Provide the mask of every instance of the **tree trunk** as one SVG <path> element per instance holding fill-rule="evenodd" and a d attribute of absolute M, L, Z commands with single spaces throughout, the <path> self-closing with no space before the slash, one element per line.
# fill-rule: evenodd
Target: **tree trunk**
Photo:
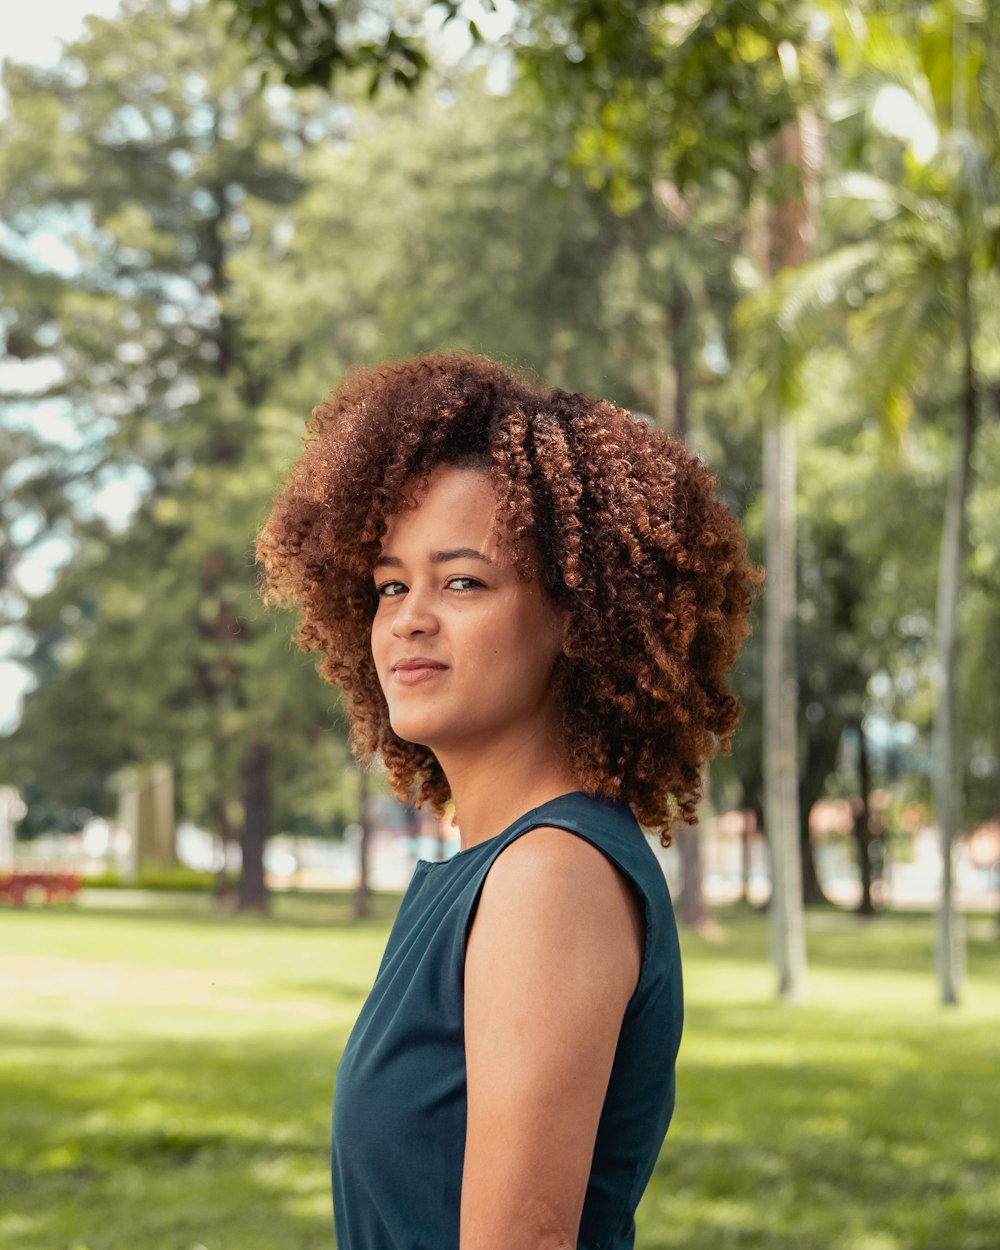
<path fill-rule="evenodd" d="M 773 888 L 770 910 L 772 953 L 778 977 L 778 994 L 791 1003 L 803 999 L 805 991 L 805 952 L 796 740 L 797 720 L 797 688 L 795 664 L 795 570 L 794 427 L 787 421 L 774 421 L 765 430 L 764 492 L 768 505 L 766 520 L 766 563 L 770 585 L 765 597 L 764 766 L 765 788 L 765 826 L 771 851 Z"/>
<path fill-rule="evenodd" d="M 689 437 L 691 376 L 691 356 L 693 349 L 691 322 L 693 317 L 692 303 L 684 285 L 678 282 L 669 305 L 669 319 L 674 376 L 674 404 L 672 437 L 686 445 Z"/>
<path fill-rule="evenodd" d="M 833 761 L 828 759 L 822 748 L 824 742 L 815 734 L 808 734 L 805 745 L 806 757 L 799 783 L 800 852 L 802 867 L 802 894 L 805 905 L 829 903 L 819 880 L 809 825 L 810 816 L 813 806 L 822 796 L 824 783 Z"/>
<path fill-rule="evenodd" d="M 996 916 L 996 937 L 1000 941 L 1000 848 L 998 848 L 997 859 L 993 867 L 994 876 L 998 897 L 998 904 Z M 995 806 L 995 820 L 1000 826 L 1000 772 L 997 776 Z M 996 665 L 994 673 L 1000 684 L 1000 665 Z"/>
<path fill-rule="evenodd" d="M 753 838 L 759 825 L 756 809 L 749 807 L 743 807 L 742 812 L 743 820 L 741 834 L 741 901 L 750 901 L 750 887 L 752 867 L 752 852 Z"/>
<path fill-rule="evenodd" d="M 942 1005 L 953 1005 L 958 1003 L 964 965 L 964 945 L 954 907 L 952 847 L 961 822 L 962 756 L 959 746 L 958 703 L 959 656 L 958 615 L 967 533 L 967 503 L 970 491 L 971 461 L 977 414 L 973 344 L 973 319 L 969 274 L 964 281 L 961 325 L 965 360 L 961 419 L 953 472 L 949 486 L 940 552 L 936 614 L 938 695 L 933 722 L 933 797 L 942 858 L 941 894 L 937 919 L 936 963 Z"/>
<path fill-rule="evenodd" d="M 797 731 L 796 625 L 795 428 L 787 410 L 765 416 L 764 447 L 765 554 L 768 582 L 764 606 L 764 781 L 765 829 L 771 853 L 773 888 L 769 909 L 772 953 L 780 998 L 793 1003 L 804 998 L 806 964 L 798 790 Z M 763 276 L 769 278 L 785 269 L 800 267 L 811 257 L 815 235 L 813 210 L 819 166 L 818 129 L 812 116 L 803 109 L 794 121 L 785 126 L 769 152 L 770 165 L 782 182 L 788 170 L 798 171 L 801 185 L 764 211 L 757 210 L 757 262 Z M 780 341 L 776 341 L 774 396 L 784 391 Z"/>
<path fill-rule="evenodd" d="M 681 887 L 679 899 L 680 919 L 685 926 L 698 930 L 711 923 L 713 919 L 711 911 L 704 894 L 703 877 L 702 850 L 698 826 L 684 826 L 675 832 L 681 864 Z"/>
<path fill-rule="evenodd" d="M 354 919 L 365 919 L 371 912 L 371 893 L 369 881 L 369 854 L 371 829 L 369 797 L 369 783 L 368 772 L 362 764 L 358 767 L 358 783 L 359 825 L 361 832 L 358 844 L 358 883 L 354 900 Z"/>
<path fill-rule="evenodd" d="M 270 832 L 270 780 L 271 746 L 268 742 L 256 740 L 251 742 L 244 758 L 243 771 L 243 791 L 245 815 L 242 843 L 242 866 L 238 905 L 240 911 L 267 911 L 269 898 L 265 880 L 263 859 L 265 844 Z"/>
<path fill-rule="evenodd" d="M 233 899 L 233 891 L 227 873 L 227 864 L 229 860 L 228 849 L 231 843 L 243 841 L 241 831 L 234 829 L 230 820 L 227 798 L 223 795 L 219 799 L 217 806 L 218 836 L 221 843 L 222 860 L 213 882 L 213 895 L 217 904 L 229 906 Z"/>
<path fill-rule="evenodd" d="M 875 911 L 872 895 L 872 873 L 871 850 L 872 833 L 869 806 L 869 796 L 871 792 L 870 775 L 867 746 L 862 722 L 858 720 L 857 725 L 859 744 L 859 801 L 854 812 L 853 833 L 856 841 L 861 883 L 861 896 L 857 909 L 858 915 L 873 916 Z"/>
<path fill-rule="evenodd" d="M 674 375 L 674 407 L 672 437 L 686 444 L 689 436 L 690 393 L 692 380 L 691 355 L 693 347 L 690 323 L 692 315 L 691 301 L 682 283 L 677 283 L 668 307 Z M 681 864 L 680 914 L 683 925 L 696 929 L 702 929 L 714 920 L 704 893 L 702 847 L 697 827 L 685 826 L 676 835 Z"/>
<path fill-rule="evenodd" d="M 750 887 L 752 868 L 752 850 L 754 837 L 763 830 L 763 811 L 762 770 L 758 764 L 757 770 L 750 775 L 739 774 L 742 792 L 742 805 L 744 820 L 742 834 L 742 899 L 750 901 Z"/>
<path fill-rule="evenodd" d="M 802 878 L 801 886 L 803 903 L 807 905 L 815 905 L 829 903 L 821 884 L 816 866 L 814 850 L 809 825 L 809 814 L 812 806 L 804 808 L 800 803 L 799 810 L 800 816 L 799 843 Z"/>

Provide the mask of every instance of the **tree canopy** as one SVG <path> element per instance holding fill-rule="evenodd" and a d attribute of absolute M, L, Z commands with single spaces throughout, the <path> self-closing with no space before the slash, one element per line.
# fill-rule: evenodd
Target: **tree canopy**
<path fill-rule="evenodd" d="M 109 779 L 120 767 L 166 758 L 176 765 L 184 813 L 212 827 L 237 833 L 254 803 L 268 807 L 268 828 L 339 831 L 354 815 L 354 791 L 338 700 L 289 643 L 292 621 L 265 612 L 256 599 L 252 541 L 312 406 L 352 364 L 464 345 L 533 369 L 554 384 L 610 396 L 685 437 L 711 464 L 760 556 L 763 542 L 762 409 L 777 402 L 794 408 L 799 444 L 796 580 L 799 788 L 804 812 L 817 797 L 856 790 L 842 745 L 860 724 L 871 739 L 875 781 L 891 784 L 899 802 L 929 798 L 940 577 L 936 569 L 958 413 L 972 360 L 977 431 L 967 488 L 968 578 L 959 606 L 961 827 L 996 814 L 996 550 L 992 522 L 996 501 L 997 33 L 991 12 L 939 3 L 906 13 L 875 4 L 662 5 L 525 2 L 513 10 L 497 47 L 470 65 L 440 52 L 442 23 L 476 42 L 471 8 L 417 5 L 404 22 L 389 5 L 128 0 L 119 19 L 96 20 L 53 68 L 8 65 L 0 141 L 0 273 L 8 367 L 3 375 L 0 546 L 7 575 L 2 621 L 19 636 L 35 681 L 19 729 L 0 743 L 0 767 L 30 798 L 27 830 L 73 826 L 81 810 L 111 811 Z M 736 674 L 747 713 L 732 756 L 714 766 L 715 801 L 759 809 L 762 679 L 759 627 Z M 814 259 L 772 274 L 753 232 L 807 193 L 816 195 Z M 820 121 L 823 175 L 812 190 L 782 144 L 805 111 Z M 18 580 L 27 558 L 55 540 L 64 560 L 49 591 L 32 595 Z M 248 762 L 267 759 L 268 793 L 247 791 Z"/>

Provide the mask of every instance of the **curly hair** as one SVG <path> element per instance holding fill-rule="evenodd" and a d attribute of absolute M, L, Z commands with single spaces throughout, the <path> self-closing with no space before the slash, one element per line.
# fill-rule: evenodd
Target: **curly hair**
<path fill-rule="evenodd" d="M 498 530 L 522 578 L 532 577 L 531 547 L 541 556 L 539 577 L 553 601 L 569 609 L 570 629 L 554 674 L 570 767 L 587 792 L 628 803 L 642 824 L 657 828 L 665 845 L 673 826 L 696 823 L 704 765 L 715 753 L 727 753 L 742 709 L 727 687 L 727 675 L 749 630 L 749 609 L 764 572 L 749 563 L 740 523 L 715 495 L 715 478 L 683 445 L 610 401 L 539 387 L 485 357 L 462 353 L 440 353 L 358 370 L 343 380 L 307 421 L 303 449 L 279 492 L 256 542 L 264 600 L 298 607 L 297 644 L 321 655 L 319 673 L 344 691 L 352 722 L 352 745 L 360 758 L 381 755 L 396 796 L 442 810 L 451 793 L 434 753 L 393 734 L 371 651 L 370 632 L 378 601 L 371 576 L 389 517 L 403 508 L 411 487 L 441 465 L 477 465 L 489 474 L 498 500 Z"/>

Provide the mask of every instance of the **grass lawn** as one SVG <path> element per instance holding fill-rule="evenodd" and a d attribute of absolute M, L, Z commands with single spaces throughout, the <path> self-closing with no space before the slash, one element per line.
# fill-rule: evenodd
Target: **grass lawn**
<path fill-rule="evenodd" d="M 374 921 L 351 924 L 345 903 L 282 900 L 274 920 L 190 913 L 181 899 L 159 911 L 3 911 L 0 918 L 0 1248 L 11 1250 L 333 1250 L 327 1168 L 329 1105 L 337 1057 L 378 964 L 395 900 L 384 898 Z M 809 916 L 809 1003 L 795 1009 L 774 1004 L 764 920 L 741 907 L 719 912 L 726 936 L 716 944 L 685 934 L 687 1015 L 674 1124 L 637 1217 L 637 1250 L 719 1250 L 732 1246 L 777 1250 L 997 1250 L 1000 1245 L 1000 947 L 991 918 L 970 919 L 969 979 L 962 1007 L 945 1012 L 935 1004 L 929 917 L 891 916 L 867 924 L 824 910 Z"/>

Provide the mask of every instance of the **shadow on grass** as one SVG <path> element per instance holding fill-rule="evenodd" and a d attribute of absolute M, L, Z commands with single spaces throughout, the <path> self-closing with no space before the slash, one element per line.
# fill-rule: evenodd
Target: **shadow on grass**
<path fill-rule="evenodd" d="M 774 1250 L 995 1250 L 1000 1242 L 998 1033 L 994 1023 L 926 1014 L 845 1012 L 835 1002 L 789 1011 L 730 994 L 766 956 L 767 930 L 760 917 L 719 911 L 728 939 L 718 946 L 685 937 L 691 979 L 713 964 L 719 977 L 712 1002 L 691 1004 L 679 1070 L 676 1120 L 640 1211 L 637 1250 L 722 1250 L 729 1245 Z M 18 1028 L 0 1019 L 0 1042 L 12 1045 L 0 1078 L 0 1247 L 29 1250 L 332 1250 L 328 1186 L 329 1103 L 342 1035 L 338 1028 L 279 1036 L 214 1037 L 201 1043 L 116 1036 L 91 1037 L 68 1028 Z M 920 968 L 930 947 L 931 918 L 890 916 L 860 930 L 854 916 L 825 912 L 809 939 L 814 964 L 853 969 L 845 995 L 869 988 L 857 967 Z M 120 924 L 96 926 L 88 956 L 116 959 L 136 941 L 131 918 L 155 929 L 154 941 L 134 951 L 136 968 L 147 968 L 148 948 L 178 941 L 180 919 L 206 950 L 226 923 L 245 933 L 247 960 L 272 944 L 253 935 L 301 923 L 255 916 L 118 913 Z M 363 987 L 312 975 L 353 949 L 347 922 L 327 952 L 325 938 L 291 937 L 273 967 L 306 974 L 295 983 L 276 971 L 276 988 L 361 1004 Z M 973 949 L 982 966 L 1000 970 L 1000 952 Z M 310 964 L 313 942 L 324 948 L 324 964 Z M 30 933 L 55 933 L 39 915 Z M 270 986 L 270 966 L 252 965 Z M 903 978 L 884 978 L 889 991 Z M 374 933 L 360 945 L 377 948 Z"/>
<path fill-rule="evenodd" d="M 1000 1190 L 995 1183 L 1000 1150 L 1000 1101 L 996 1079 L 997 1047 L 995 1029 L 975 1026 L 937 1043 L 931 1030 L 901 1032 L 888 1044 L 844 1048 L 843 1062 L 812 1062 L 808 1057 L 810 1038 L 802 1037 L 803 1058 L 781 1062 L 701 1062 L 694 1047 L 682 1050 L 675 1121 L 640 1210 L 638 1245 L 645 1250 L 712 1250 L 731 1245 L 777 1250 L 996 1250 L 1000 1218 Z M 698 1036 L 710 1037 L 724 1023 L 699 1019 Z M 858 1062 L 868 1050 L 874 1060 Z"/>
<path fill-rule="evenodd" d="M 34 1058 L 0 1069 L 0 1095 L 4 1124 L 0 1161 L 0 1245 L 26 1250 L 190 1250 L 194 1246 L 248 1250 L 331 1250 L 333 1238 L 328 1186 L 329 1107 L 338 1052 L 327 1037 L 299 1038 L 295 1044 L 258 1043 L 197 1045 L 172 1041 L 159 1045 L 94 1043 L 63 1030 L 5 1030 L 4 1041 Z"/>
<path fill-rule="evenodd" d="M 0 1072 L 4 1128 L 0 1175 L 0 1244 L 23 1250 L 252 1250 L 331 1250 L 333 1242 L 328 1192 L 328 1120 L 338 1045 L 325 1033 L 284 1041 L 121 1043 L 88 1040 L 65 1030 L 5 1031 L 26 1060 Z M 877 1043 L 875 1062 L 858 1060 L 869 1051 L 845 1046 L 843 1061 L 810 1058 L 816 1035 L 802 1035 L 800 1059 L 769 1062 L 700 1058 L 698 1040 L 725 1032 L 724 1015 L 703 1012 L 681 1053 L 676 1120 L 639 1212 L 639 1250 L 714 1250 L 731 1245 L 783 1250 L 995 1250 L 1000 1218 L 1000 1194 L 995 1185 L 1000 1129 L 996 1103 L 996 1035 L 990 1028 L 969 1028 L 937 1042 L 929 1029 Z"/>

